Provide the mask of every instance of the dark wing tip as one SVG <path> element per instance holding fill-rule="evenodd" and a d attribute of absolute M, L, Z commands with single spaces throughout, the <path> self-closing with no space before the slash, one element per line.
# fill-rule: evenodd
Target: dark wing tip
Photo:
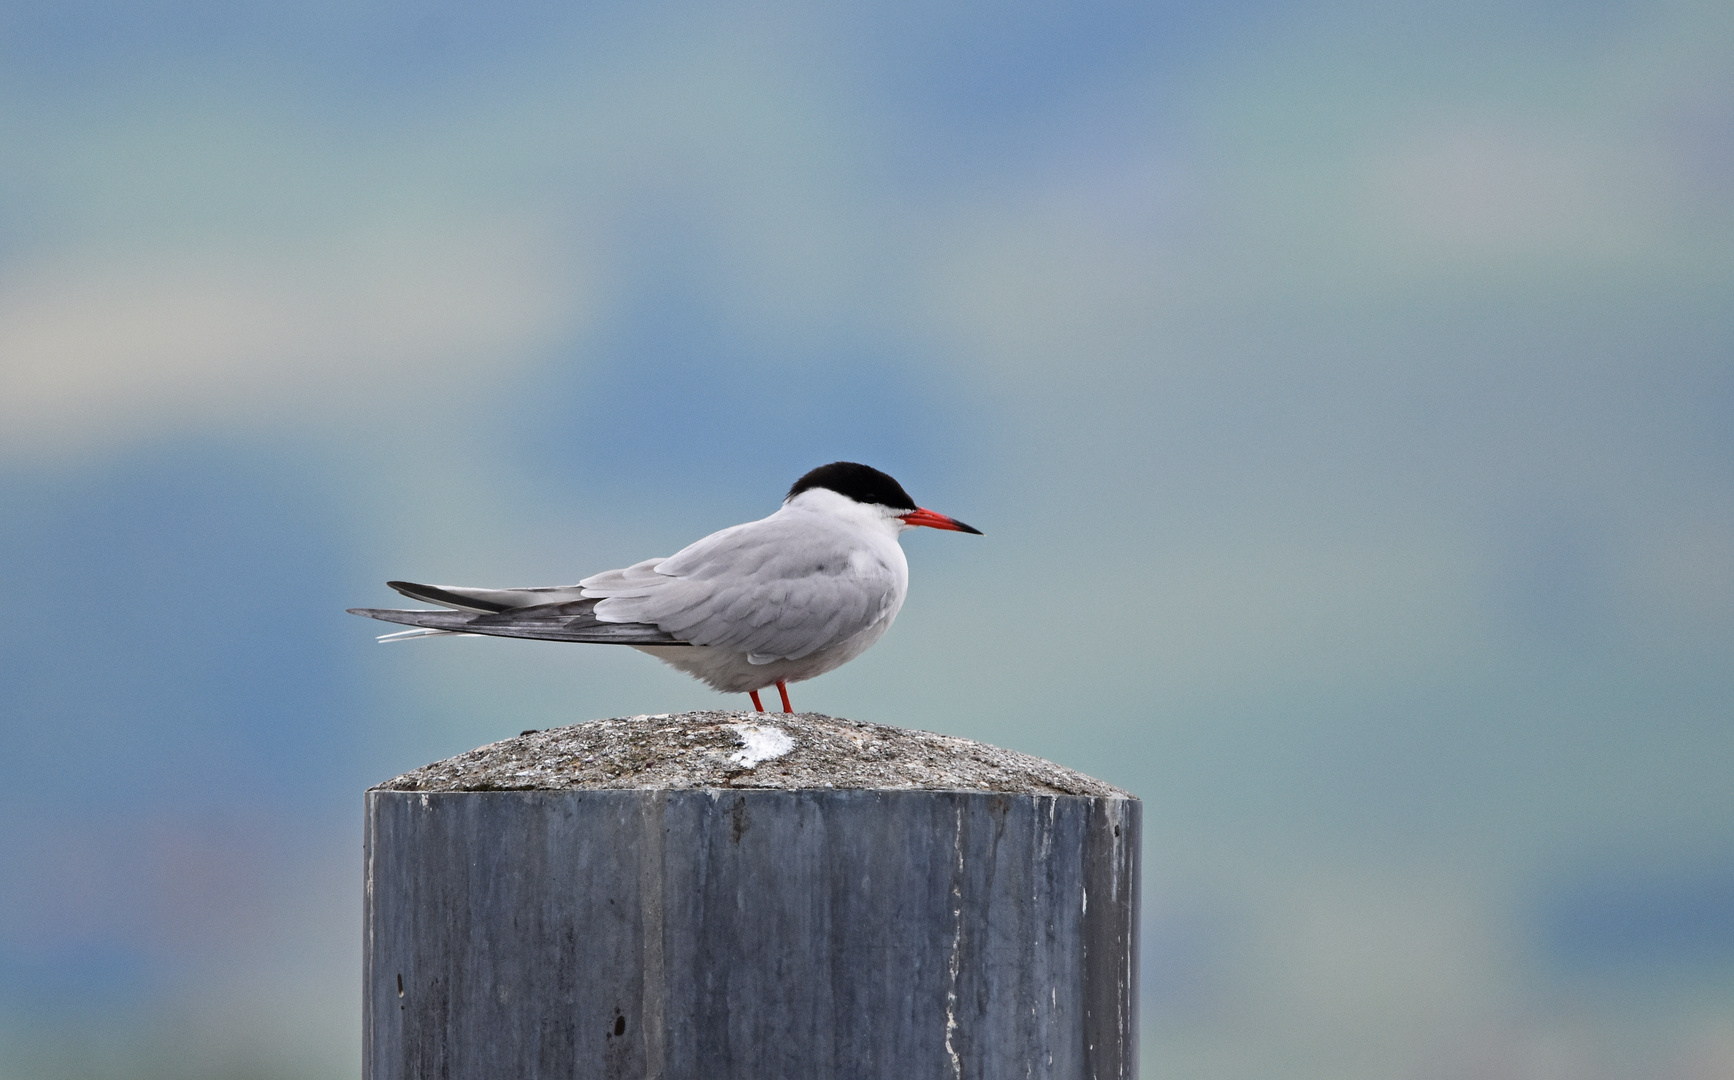
<path fill-rule="evenodd" d="M 387 581 L 387 586 L 412 599 L 465 611 L 480 612 L 498 612 L 508 610 L 509 605 L 457 595 L 434 586 L 402 581 Z"/>

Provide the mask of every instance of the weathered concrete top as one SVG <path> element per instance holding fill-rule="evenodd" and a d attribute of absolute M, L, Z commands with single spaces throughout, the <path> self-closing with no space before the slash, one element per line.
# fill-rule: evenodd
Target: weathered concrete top
<path fill-rule="evenodd" d="M 1014 793 L 1130 797 L 1126 791 L 1042 759 L 962 738 L 813 714 L 705 711 L 608 719 L 528 733 L 436 762 L 382 783 L 374 790 L 425 791 L 560 790 L 564 789 L 829 788 L 972 790 Z"/>

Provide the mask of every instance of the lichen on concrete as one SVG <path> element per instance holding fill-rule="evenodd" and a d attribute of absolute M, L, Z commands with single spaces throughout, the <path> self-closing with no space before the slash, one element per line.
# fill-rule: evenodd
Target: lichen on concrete
<path fill-rule="evenodd" d="M 707 711 L 607 719 L 522 734 L 420 768 L 377 785 L 380 790 L 419 791 L 747 788 L 790 789 L 839 788 L 990 791 L 1015 793 L 1129 797 L 1128 793 L 1086 775 L 1042 759 L 961 738 L 810 713 L 797 714 Z M 765 757 L 765 747 L 782 747 L 778 732 L 793 743 L 787 750 Z"/>

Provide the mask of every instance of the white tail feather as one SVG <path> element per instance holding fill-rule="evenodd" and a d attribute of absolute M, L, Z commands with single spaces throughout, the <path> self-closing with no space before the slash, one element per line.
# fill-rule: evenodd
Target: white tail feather
<path fill-rule="evenodd" d="M 390 643 L 418 638 L 437 636 L 454 636 L 477 637 L 485 635 L 472 634 L 449 630 L 432 628 L 419 628 L 410 630 L 382 635 L 376 638 L 377 643 Z"/>

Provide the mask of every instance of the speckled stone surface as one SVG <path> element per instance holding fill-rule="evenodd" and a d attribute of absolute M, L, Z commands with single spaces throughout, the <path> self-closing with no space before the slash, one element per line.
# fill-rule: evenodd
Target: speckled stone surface
<path fill-rule="evenodd" d="M 807 713 L 799 714 L 705 711 L 599 720 L 508 738 L 409 772 L 378 785 L 374 790 L 434 792 L 593 789 L 693 789 L 697 788 L 947 790 L 1130 798 L 1128 793 L 1089 776 L 1039 758 L 956 737 Z"/>

